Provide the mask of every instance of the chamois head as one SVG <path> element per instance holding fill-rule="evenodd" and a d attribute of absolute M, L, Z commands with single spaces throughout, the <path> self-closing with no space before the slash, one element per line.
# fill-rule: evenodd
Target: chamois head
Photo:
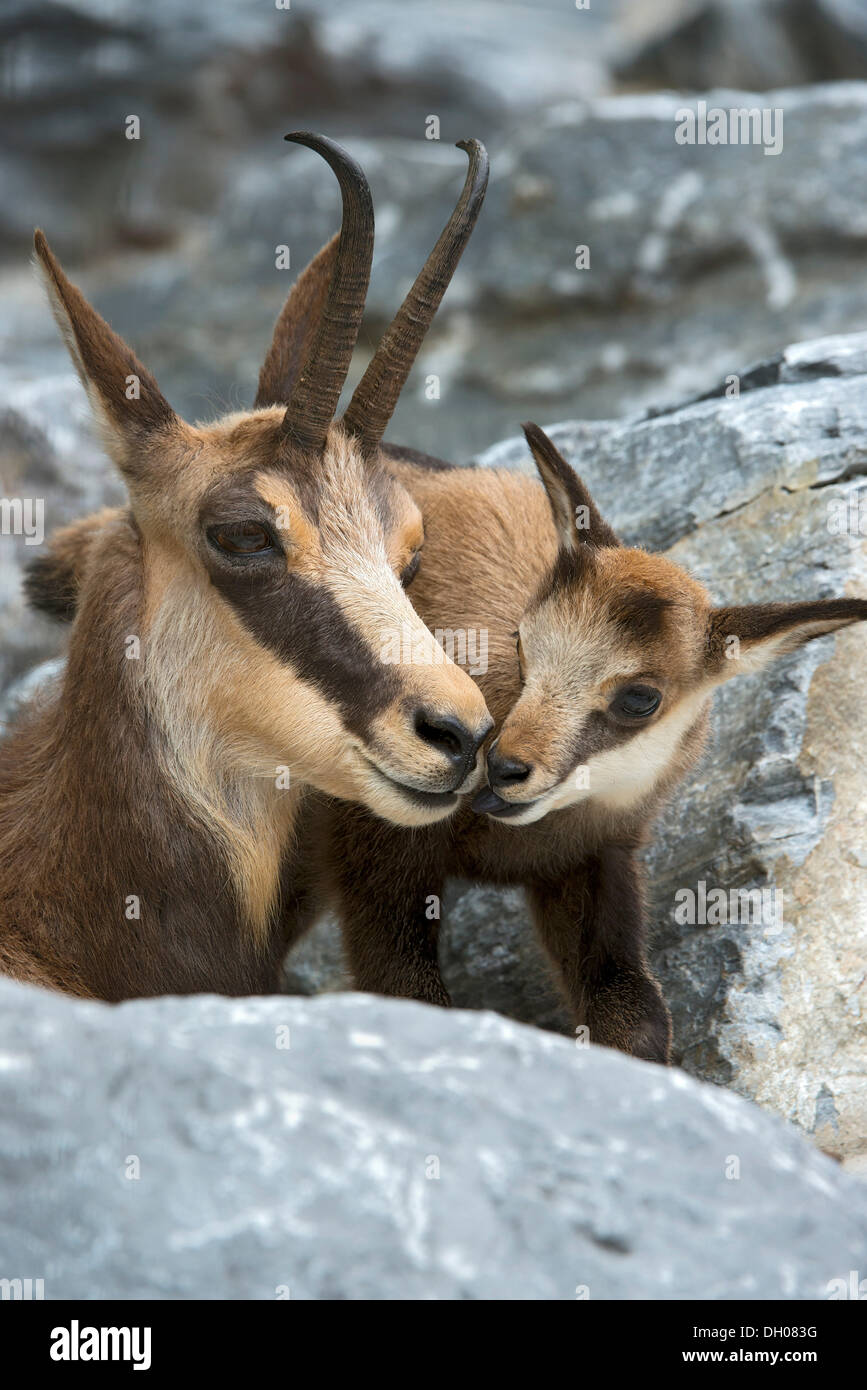
<path fill-rule="evenodd" d="M 171 409 L 153 377 L 68 280 L 40 231 L 35 236 L 36 253 L 58 321 L 111 455 L 127 483 L 130 499 L 123 544 L 136 540 L 144 698 L 166 744 L 200 769 L 206 756 L 226 773 L 273 780 L 278 768 L 335 796 L 360 801 L 400 825 L 433 822 L 450 812 L 457 791 L 472 785 L 477 750 L 491 724 L 483 699 L 471 677 L 450 662 L 420 666 L 383 663 L 384 634 L 407 629 L 423 645 L 432 641 L 404 592 L 424 537 L 419 509 L 381 464 L 379 443 L 409 370 L 476 220 L 487 182 L 487 156 L 478 141 L 466 142 L 470 169 L 457 207 L 371 362 L 341 422 L 333 420 L 361 321 L 370 271 L 374 227 L 369 189 L 361 169 L 342 149 L 323 137 L 298 132 L 285 138 L 319 152 L 337 175 L 342 195 L 342 229 L 315 257 L 289 293 L 263 366 L 254 409 L 207 424 L 188 425 Z M 99 555 L 120 542 L 117 524 L 89 530 L 88 559 L 78 576 L 77 609 L 113 600 L 100 584 Z M 29 585 L 34 600 L 51 588 L 52 555 L 37 563 Z M 72 528 L 69 546 L 85 535 Z"/>
<path fill-rule="evenodd" d="M 557 561 L 521 620 L 517 641 L 523 689 L 488 754 L 489 789 L 477 796 L 474 808 L 513 825 L 528 824 L 555 810 L 590 799 L 614 811 L 636 808 L 684 772 L 698 750 L 709 699 L 715 687 L 738 674 L 753 672 L 808 640 L 867 617 L 867 600 L 851 599 L 714 608 L 705 589 L 669 559 L 623 546 L 599 513 L 583 483 L 538 426 L 528 424 L 525 433 L 549 499 L 559 540 Z"/>

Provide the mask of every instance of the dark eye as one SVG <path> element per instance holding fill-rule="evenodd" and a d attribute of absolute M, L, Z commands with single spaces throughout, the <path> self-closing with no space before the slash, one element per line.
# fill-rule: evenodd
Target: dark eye
<path fill-rule="evenodd" d="M 400 581 L 403 587 L 407 589 L 417 574 L 420 565 L 421 551 L 417 550 L 413 555 L 408 563 L 404 568 L 400 575 Z"/>
<path fill-rule="evenodd" d="M 609 707 L 612 714 L 628 719 L 643 719 L 649 717 L 658 709 L 662 697 L 660 691 L 650 686 L 637 684 L 625 687 L 616 694 Z"/>
<path fill-rule="evenodd" d="M 213 527 L 208 532 L 209 538 L 214 545 L 225 552 L 236 555 L 245 555 L 275 549 L 270 533 L 256 522 L 243 522 Z"/>

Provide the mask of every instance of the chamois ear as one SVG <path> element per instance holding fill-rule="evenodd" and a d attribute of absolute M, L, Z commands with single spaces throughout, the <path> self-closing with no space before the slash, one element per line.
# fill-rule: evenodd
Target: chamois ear
<path fill-rule="evenodd" d="M 50 249 L 42 232 L 37 229 L 34 240 L 37 263 L 44 277 L 55 316 L 97 418 L 106 435 L 106 442 L 122 471 L 135 475 L 140 469 L 140 450 L 150 435 L 175 425 L 177 418 L 160 391 L 155 380 L 131 350 L 90 305 L 79 290 L 67 278 Z"/>
<path fill-rule="evenodd" d="M 335 265 L 340 237 L 338 232 L 318 253 L 300 275 L 290 291 L 276 323 L 271 344 L 260 372 L 255 406 L 288 405 L 295 383 L 308 357 L 321 321 Z"/>
<path fill-rule="evenodd" d="M 61 621 L 70 622 L 74 619 L 82 583 L 94 542 L 109 524 L 116 522 L 123 513 L 122 508 L 105 508 L 55 531 L 37 556 L 27 564 L 23 582 L 24 593 L 30 607 Z"/>
<path fill-rule="evenodd" d="M 777 657 L 793 650 L 810 640 L 867 618 L 867 600 L 853 598 L 786 604 L 764 604 L 713 609 L 709 616 L 707 630 L 707 660 L 709 668 L 721 680 L 762 669 Z"/>
<path fill-rule="evenodd" d="M 620 542 L 614 531 L 604 522 L 587 488 L 574 470 L 566 461 L 549 438 L 537 425 L 527 422 L 522 427 L 550 502 L 556 528 L 563 548 L 574 551 L 581 543 L 595 547 L 618 546 Z"/>

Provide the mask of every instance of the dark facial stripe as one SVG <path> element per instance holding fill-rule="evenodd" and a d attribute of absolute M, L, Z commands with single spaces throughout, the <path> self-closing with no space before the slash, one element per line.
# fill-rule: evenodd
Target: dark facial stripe
<path fill-rule="evenodd" d="M 624 634 L 640 641 L 650 641 L 662 634 L 666 612 L 673 606 L 673 601 L 649 589 L 629 589 L 616 597 L 609 606 L 609 612 L 612 619 Z"/>
<path fill-rule="evenodd" d="M 537 609 L 547 600 L 572 587 L 583 586 L 587 581 L 588 574 L 593 562 L 592 547 L 580 543 L 576 548 L 561 547 L 550 571 L 540 585 L 536 594 L 526 610 L 528 613 Z"/>
<path fill-rule="evenodd" d="M 239 522 L 256 517 L 267 518 L 270 526 L 277 524 L 274 508 L 260 496 L 255 484 L 255 477 L 260 470 L 251 467 L 246 473 L 239 473 L 228 479 L 222 479 L 206 491 L 199 508 L 199 523 L 204 529 L 209 523 L 227 521 L 232 518 Z M 287 499 L 294 512 L 296 500 L 306 519 L 315 527 L 319 524 L 319 494 L 315 479 L 297 470 L 290 474 L 287 470 L 286 477 L 292 488 L 292 495 Z M 273 478 L 280 478 L 276 470 L 271 470 Z"/>
<path fill-rule="evenodd" d="M 557 773 L 557 780 L 561 781 L 578 767 L 584 765 L 593 757 L 622 745 L 647 728 L 651 721 L 636 720 L 634 725 L 620 725 L 612 723 L 602 710 L 593 710 L 583 724 L 574 734 Z"/>
<path fill-rule="evenodd" d="M 346 618 L 337 602 L 326 590 L 298 576 L 283 572 L 279 580 L 253 574 L 246 565 L 228 566 L 217 561 L 210 570 L 213 584 L 232 606 L 252 635 L 281 661 L 290 664 L 299 676 L 316 687 L 325 698 L 337 705 L 348 729 L 365 738 L 372 720 L 399 696 L 400 680 L 394 668 L 386 665 Z"/>

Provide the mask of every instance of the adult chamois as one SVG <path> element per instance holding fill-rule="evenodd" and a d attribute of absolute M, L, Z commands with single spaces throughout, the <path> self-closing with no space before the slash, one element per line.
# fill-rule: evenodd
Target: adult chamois
<path fill-rule="evenodd" d="M 368 367 L 341 422 L 333 419 L 361 321 L 373 248 L 373 210 L 365 176 L 349 155 L 324 137 L 298 132 L 286 138 L 320 153 L 336 174 L 342 193 L 342 228 L 299 277 L 282 310 L 260 376 L 254 410 L 193 426 L 177 417 L 148 371 L 71 284 L 39 231 L 34 246 L 58 320 L 110 453 L 129 487 L 129 509 L 106 515 L 83 549 L 63 685 L 49 703 L 26 714 L 0 748 L 0 970 L 26 981 L 101 999 L 210 990 L 236 994 L 273 990 L 282 954 L 281 927 L 302 884 L 303 865 L 293 854 L 293 827 L 305 785 L 361 801 L 375 814 L 408 826 L 426 825 L 452 811 L 459 791 L 475 785 L 476 753 L 492 725 L 477 685 L 455 665 L 385 664 L 381 659 L 383 631 L 408 624 L 420 639 L 431 640 L 402 589 L 424 536 L 418 507 L 382 463 L 378 442 L 477 217 L 487 182 L 487 156 L 478 141 L 463 143 L 470 164 L 458 205 Z M 58 604 L 50 555 L 29 577 L 35 599 Z"/>
<path fill-rule="evenodd" d="M 428 911 L 449 876 L 525 887 L 536 926 L 577 1024 L 587 1026 L 591 1040 L 660 1062 L 669 1060 L 670 1015 L 646 961 L 642 878 L 636 854 L 650 837 L 655 817 L 702 750 L 714 688 L 737 674 L 755 671 L 805 641 L 867 617 L 867 599 L 850 599 L 716 608 L 700 585 L 669 559 L 622 546 L 580 480 L 540 429 L 530 424 L 525 432 L 545 489 L 531 477 L 499 469 L 455 468 L 392 448 L 388 467 L 421 507 L 425 526 L 424 557 L 409 593 L 430 630 L 488 631 L 488 670 L 478 678 L 499 733 L 487 752 L 488 788 L 462 802 L 451 819 L 409 832 L 375 818 L 362 808 L 313 795 L 305 801 L 298 832 L 310 872 L 309 893 L 295 901 L 281 941 L 297 939 L 326 901 L 337 907 L 353 980 L 359 989 L 448 1004 L 437 961 L 437 924 Z M 69 530 L 56 535 L 52 565 L 55 592 L 75 595 L 82 546 Z M 82 525 L 97 535 L 102 523 L 97 515 Z"/>

